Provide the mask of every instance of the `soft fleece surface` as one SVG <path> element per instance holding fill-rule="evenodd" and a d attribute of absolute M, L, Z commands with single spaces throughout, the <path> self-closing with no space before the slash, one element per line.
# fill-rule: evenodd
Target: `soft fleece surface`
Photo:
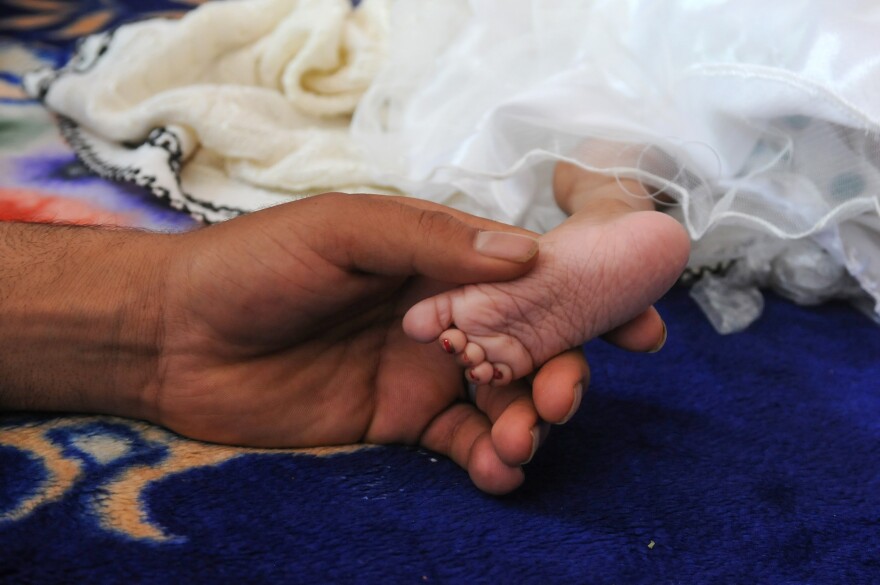
<path fill-rule="evenodd" d="M 880 328 L 843 304 L 806 309 L 770 296 L 765 316 L 747 332 L 729 337 L 717 336 L 681 288 L 659 304 L 671 330 L 667 349 L 655 356 L 629 356 L 597 342 L 587 346 L 594 381 L 580 413 L 566 428 L 556 430 L 529 469 L 526 486 L 506 499 L 481 495 L 455 465 L 433 454 L 408 447 L 357 447 L 299 452 L 259 452 L 200 444 L 136 421 L 99 417 L 0 415 L 0 583 L 110 582 L 471 583 L 880 583 Z M 56 219 L 110 222 L 168 230 L 186 229 L 192 224 L 134 189 L 107 184 L 87 174 L 58 140 L 50 123 L 16 91 L 17 69 L 30 61 L 61 61 L 68 48 L 64 23 L 30 18 L 9 23 L 10 16 L 32 15 L 51 4 L 66 5 L 65 23 L 78 23 L 76 34 L 136 16 L 137 10 L 175 10 L 196 2 L 58 2 L 10 0 L 0 6 L 0 30 L 30 42 L 30 53 L 7 43 L 0 52 L 5 72 L 0 75 L 0 216 L 5 219 Z"/>

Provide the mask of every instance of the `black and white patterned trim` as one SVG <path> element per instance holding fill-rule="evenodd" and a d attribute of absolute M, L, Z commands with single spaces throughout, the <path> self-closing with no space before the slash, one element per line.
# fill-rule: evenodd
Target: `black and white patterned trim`
<path fill-rule="evenodd" d="M 679 279 L 679 283 L 689 287 L 694 285 L 707 275 L 711 275 L 723 277 L 736 265 L 737 260 L 728 260 L 712 266 L 704 266 L 684 269 L 685 270 Z"/>
<path fill-rule="evenodd" d="M 180 138 L 172 131 L 164 127 L 153 129 L 143 145 L 129 145 L 130 150 L 146 146 L 160 150 L 165 154 L 167 164 L 174 178 L 175 185 L 163 185 L 156 177 L 135 166 L 120 166 L 106 160 L 97 153 L 95 147 L 80 127 L 71 119 L 59 116 L 58 124 L 61 134 L 71 147 L 82 163 L 90 170 L 103 178 L 113 181 L 135 184 L 150 191 L 154 196 L 170 205 L 174 209 L 185 211 L 202 223 L 215 223 L 227 220 L 248 212 L 245 209 L 216 205 L 208 201 L 201 200 L 185 192 L 181 185 L 180 175 L 183 165 L 183 157 Z"/>
<path fill-rule="evenodd" d="M 43 102 L 53 84 L 61 77 L 68 74 L 84 74 L 92 70 L 109 49 L 113 39 L 115 31 L 108 31 L 83 38 L 78 40 L 72 56 L 66 65 L 58 69 L 44 68 L 25 75 L 21 82 L 25 92 L 32 98 Z"/>
<path fill-rule="evenodd" d="M 129 144 L 124 147 L 133 150 L 148 147 L 159 149 L 165 154 L 168 168 L 173 179 L 162 181 L 142 168 L 115 164 L 98 153 L 94 138 L 90 138 L 73 119 L 58 115 L 58 124 L 60 132 L 82 163 L 91 171 L 108 180 L 135 184 L 150 191 L 153 195 L 173 208 L 185 211 L 200 222 L 214 223 L 226 220 L 248 212 L 244 209 L 216 205 L 208 201 L 201 200 L 185 192 L 180 179 L 183 164 L 183 156 L 180 137 L 168 128 L 162 127 L 154 129 L 143 144 Z M 26 75 L 21 82 L 27 94 L 43 102 L 51 88 L 60 78 L 69 75 L 83 75 L 93 70 L 110 49 L 114 36 L 114 31 L 84 37 L 78 43 L 73 55 L 66 65 L 58 69 L 45 68 Z"/>

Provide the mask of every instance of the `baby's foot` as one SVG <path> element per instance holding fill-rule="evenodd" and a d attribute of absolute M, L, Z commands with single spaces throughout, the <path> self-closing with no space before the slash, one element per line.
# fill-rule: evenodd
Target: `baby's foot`
<path fill-rule="evenodd" d="M 684 229 L 673 219 L 656 211 L 635 211 L 622 201 L 602 200 L 584 206 L 559 227 L 541 237 L 538 265 L 526 276 L 513 282 L 464 286 L 422 301 L 411 308 L 404 318 L 404 329 L 411 338 L 423 342 L 437 341 L 466 368 L 466 376 L 475 383 L 504 384 L 529 374 L 553 356 L 624 324 L 641 314 L 673 285 L 685 266 L 689 251 L 689 241 Z"/>

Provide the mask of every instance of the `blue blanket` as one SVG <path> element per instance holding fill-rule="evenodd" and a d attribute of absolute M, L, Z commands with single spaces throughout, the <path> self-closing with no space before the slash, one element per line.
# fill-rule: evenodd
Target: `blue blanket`
<path fill-rule="evenodd" d="M 461 583 L 880 583 L 880 328 L 844 304 L 802 309 L 770 295 L 765 316 L 747 332 L 723 338 L 714 332 L 682 288 L 674 290 L 658 305 L 671 330 L 667 347 L 656 356 L 628 355 L 596 341 L 586 346 L 594 377 L 581 411 L 567 427 L 556 429 L 528 471 L 525 486 L 509 497 L 496 498 L 480 494 L 456 465 L 430 452 L 402 446 L 273 451 L 239 449 L 193 442 L 146 423 L 105 417 L 16 414 L 0 416 L 0 583 L 108 582 Z M 0 181 L 0 208 L 11 201 L 24 217 L 53 194 L 120 220 L 170 229 L 189 225 L 130 189 L 105 185 L 83 171 L 67 154 L 50 149 L 52 155 L 20 157 L 2 169 L 18 169 L 23 187 L 13 190 Z M 33 150 L 35 127 L 0 122 L 0 150 L 24 136 Z M 86 14 L 67 15 L 71 19 L 120 6 L 122 2 L 81 3 Z M 192 3 L 167 1 L 138 4 L 156 10 Z M 15 1 L 16 16 L 29 14 L 24 0 Z M 25 98 L 6 95 L 8 104 Z"/>
<path fill-rule="evenodd" d="M 670 326 L 669 345 L 654 357 L 626 355 L 599 342 L 586 346 L 595 378 L 579 415 L 566 427 L 555 431 L 528 471 L 525 487 L 507 498 L 493 498 L 475 491 L 464 472 L 448 461 L 423 450 L 393 446 L 305 452 L 249 452 L 187 441 L 147 424 L 108 418 L 6 416 L 0 435 L 0 582 L 117 582 L 125 578 L 148 582 L 365 582 L 802 583 L 872 583 L 880 581 L 880 466 L 877 449 L 880 442 L 880 334 L 876 326 L 844 305 L 805 309 L 771 297 L 765 317 L 746 333 L 723 338 L 713 332 L 682 289 L 676 290 L 659 305 Z"/>

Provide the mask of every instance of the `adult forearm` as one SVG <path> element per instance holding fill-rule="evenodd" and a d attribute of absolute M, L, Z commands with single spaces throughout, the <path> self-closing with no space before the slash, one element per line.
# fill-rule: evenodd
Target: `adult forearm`
<path fill-rule="evenodd" d="M 164 271 L 168 236 L 126 230 L 9 223 L 0 223 L 0 410 L 46 410 L 76 412 L 103 412 L 133 416 L 143 415 L 143 396 L 155 376 Z"/>

